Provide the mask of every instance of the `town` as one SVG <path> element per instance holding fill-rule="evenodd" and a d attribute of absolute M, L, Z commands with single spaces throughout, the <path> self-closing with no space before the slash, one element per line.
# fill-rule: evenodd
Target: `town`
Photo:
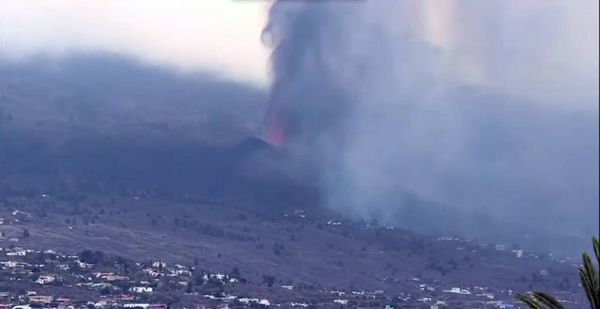
<path fill-rule="evenodd" d="M 20 244 L 31 236 L 25 225 L 21 225 L 24 218 L 32 217 L 29 212 L 19 209 L 14 209 L 0 220 L 0 225 L 22 228 L 21 235 L 0 234 L 0 259 L 0 308 L 15 309 L 46 308 L 132 308 L 155 309 L 178 308 L 265 308 L 269 307 L 294 308 L 423 308 L 427 309 L 456 308 L 525 308 L 514 298 L 515 290 L 480 286 L 454 285 L 443 280 L 428 280 L 423 278 L 391 276 L 379 279 L 384 284 L 399 284 L 404 287 L 404 292 L 392 292 L 380 289 L 364 290 L 348 287 L 344 289 L 290 282 L 281 282 L 272 276 L 264 275 L 259 279 L 245 277 L 244 271 L 234 267 L 228 272 L 218 272 L 194 259 L 187 265 L 158 260 L 133 260 L 121 256 L 88 249 L 75 253 L 56 252 L 50 249 L 38 250 L 25 247 Z M 482 242 L 454 237 L 439 237 L 437 242 L 452 244 L 458 252 L 482 246 Z M 518 259 L 538 259 L 537 255 L 529 251 L 508 249 L 503 245 L 496 245 L 492 248 L 500 254 L 511 255 Z M 580 295 L 564 292 L 561 296 L 563 301 L 576 303 L 581 300 Z M 292 213 L 285 214 L 283 218 L 305 219 L 304 211 L 298 210 Z M 340 221 L 331 219 L 323 222 L 325 226 L 339 227 L 344 224 Z M 367 224 L 366 229 L 371 230 L 380 228 L 393 232 L 393 227 L 375 227 Z M 571 263 L 569 259 L 554 259 L 557 264 Z M 539 272 L 538 278 L 550 275 L 546 269 Z"/>
<path fill-rule="evenodd" d="M 0 293 L 0 308 L 26 309 L 31 308 L 106 308 L 118 306 L 125 308 L 164 309 L 173 307 L 196 308 L 210 308 L 246 307 L 257 308 L 274 306 L 281 307 L 311 307 L 327 305 L 324 301 L 328 300 L 330 307 L 380 307 L 405 308 L 420 304 L 428 304 L 432 309 L 462 302 L 497 305 L 501 308 L 513 308 L 512 302 L 493 300 L 497 298 L 510 298 L 512 291 L 493 291 L 480 287 L 469 289 L 454 287 L 442 291 L 441 297 L 425 296 L 441 288 L 431 284 L 427 284 L 416 278 L 409 278 L 423 293 L 412 295 L 408 293 L 392 298 L 382 290 L 368 291 L 328 291 L 321 288 L 310 293 L 316 298 L 310 301 L 279 301 L 274 303 L 265 296 L 247 295 L 242 296 L 232 295 L 228 292 L 247 282 L 236 268 L 227 274 L 211 273 L 191 265 L 170 265 L 162 261 L 156 261 L 145 263 L 135 262 L 116 256 L 107 256 L 101 252 L 85 251 L 78 254 L 61 254 L 51 250 L 37 251 L 12 245 L 2 249 L 3 256 L 0 286 L 4 289 Z M 263 283 L 269 287 L 291 291 L 296 287 L 286 285 L 274 287 L 271 278 L 265 278 Z"/>

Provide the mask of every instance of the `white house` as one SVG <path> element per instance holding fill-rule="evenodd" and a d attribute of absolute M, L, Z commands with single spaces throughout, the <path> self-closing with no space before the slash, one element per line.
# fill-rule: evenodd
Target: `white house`
<path fill-rule="evenodd" d="M 55 277 L 54 276 L 46 275 L 41 275 L 43 276 L 39 276 L 39 277 L 35 282 L 38 284 L 43 284 L 41 285 L 48 284 L 49 284 L 55 281 Z"/>
<path fill-rule="evenodd" d="M 449 290 L 443 290 L 443 292 L 450 293 L 466 295 L 470 295 L 471 293 L 470 291 L 466 289 L 462 289 L 457 287 L 454 287 Z"/>
<path fill-rule="evenodd" d="M 261 299 L 258 303 L 261 305 L 266 306 L 270 306 L 270 301 L 266 299 Z"/>
<path fill-rule="evenodd" d="M 123 308 L 136 308 L 138 307 L 146 309 L 147 308 L 151 305 L 150 304 L 144 303 L 130 303 L 126 304 L 123 304 Z"/>
<path fill-rule="evenodd" d="M 136 293 L 151 293 L 153 292 L 153 288 L 151 287 L 132 287 L 130 290 L 131 292 Z"/>

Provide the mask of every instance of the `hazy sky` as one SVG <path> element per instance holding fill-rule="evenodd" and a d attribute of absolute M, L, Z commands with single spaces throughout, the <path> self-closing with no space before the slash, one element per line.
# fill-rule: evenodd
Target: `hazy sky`
<path fill-rule="evenodd" d="M 39 53 L 58 55 L 75 50 L 96 51 L 101 50 L 129 54 L 150 61 L 175 66 L 180 69 L 209 69 L 226 76 L 262 84 L 266 83 L 268 52 L 259 39 L 265 21 L 268 1 L 201 0 L 125 0 L 1 0 L 0 5 L 0 51 L 12 57 L 21 57 Z"/>
<path fill-rule="evenodd" d="M 174 66 L 186 70 L 208 69 L 224 76 L 251 82 L 263 86 L 269 83 L 268 49 L 260 42 L 260 34 L 266 22 L 266 14 L 270 1 L 215 0 L 1 0 L 0 5 L 0 52 L 15 58 L 21 58 L 38 53 L 57 55 L 76 50 L 109 51 L 132 55 L 147 61 Z M 422 0 L 424 4 L 420 18 L 424 23 L 423 38 L 444 51 L 452 65 L 448 69 L 470 84 L 486 84 L 492 90 L 556 105 L 597 109 L 598 58 L 598 0 L 540 0 L 504 1 L 501 6 L 484 4 L 488 1 Z M 478 24 L 471 21 L 487 21 Z"/>

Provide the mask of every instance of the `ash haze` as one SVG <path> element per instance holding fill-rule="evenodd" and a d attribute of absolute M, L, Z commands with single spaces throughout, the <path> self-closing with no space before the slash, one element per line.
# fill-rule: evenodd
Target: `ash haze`
<path fill-rule="evenodd" d="M 555 238 L 552 247 L 557 250 L 568 243 L 557 239 L 588 239 L 598 228 L 598 2 L 590 0 L 572 1 L 443 1 L 381 1 L 341 2 L 336 1 L 315 3 L 278 1 L 271 7 L 269 23 L 263 38 L 275 47 L 272 55 L 275 79 L 271 97 L 267 136 L 273 143 L 310 151 L 321 164 L 321 181 L 329 206 L 359 216 L 411 227 L 422 231 L 455 232 L 484 236 L 506 234 L 510 225 L 514 236 L 540 232 Z M 419 198 L 431 201 L 427 211 Z"/>
<path fill-rule="evenodd" d="M 468 234 L 475 237 L 505 235 L 513 241 L 528 233 L 548 236 L 547 248 L 571 250 L 598 231 L 598 137 L 599 3 L 595 0 L 523 0 L 519 1 L 471 0 L 258 1 L 209 0 L 150 1 L 4 0 L 0 2 L 0 53 L 4 60 L 32 69 L 38 56 L 61 60 L 56 63 L 77 63 L 77 72 L 89 72 L 85 66 L 111 71 L 113 66 L 93 65 L 94 58 L 80 62 L 81 52 L 121 55 L 147 65 L 159 65 L 169 71 L 200 72 L 203 78 L 192 81 L 204 84 L 206 78 L 232 80 L 252 86 L 263 94 L 270 84 L 265 133 L 272 144 L 292 149 L 299 157 L 300 166 L 284 166 L 293 174 L 307 171 L 306 162 L 318 163 L 318 184 L 328 207 L 359 218 L 375 219 L 425 232 Z M 164 86 L 159 93 L 165 96 L 184 88 L 186 95 L 179 96 L 186 104 L 241 101 L 261 96 L 243 87 L 234 94 L 227 93 L 215 100 L 192 91 L 189 79 L 177 87 Z M 147 80 L 147 87 L 157 89 L 151 78 L 137 79 L 133 73 L 127 81 Z M 113 85 L 121 91 L 128 89 L 126 81 Z M 135 74 L 152 75 L 136 67 Z M 64 75 L 77 81 L 76 73 Z M 133 83 L 139 92 L 142 83 Z"/>

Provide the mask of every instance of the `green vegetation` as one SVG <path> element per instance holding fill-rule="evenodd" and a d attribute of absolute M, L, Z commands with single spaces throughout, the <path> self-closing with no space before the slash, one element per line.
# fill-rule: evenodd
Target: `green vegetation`
<path fill-rule="evenodd" d="M 583 259 L 583 266 L 579 267 L 578 268 L 581 284 L 586 294 L 591 309 L 600 309 L 600 286 L 599 277 L 591 258 L 585 251 L 582 255 Z M 529 308 L 536 309 L 562 309 L 566 308 L 554 297 L 541 291 L 534 291 L 527 295 L 523 294 L 517 294 L 516 298 L 525 303 Z M 597 262 L 600 266 L 600 246 L 598 238 L 593 237 L 592 241 Z"/>

